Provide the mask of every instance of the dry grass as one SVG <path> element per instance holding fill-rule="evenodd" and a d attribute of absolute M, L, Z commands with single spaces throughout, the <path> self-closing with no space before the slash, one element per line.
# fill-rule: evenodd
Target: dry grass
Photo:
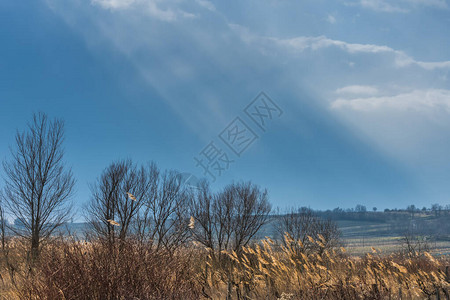
<path fill-rule="evenodd" d="M 0 293 L 0 299 L 123 299 L 199 299 L 200 289 L 196 276 L 197 270 L 190 262 L 195 259 L 195 253 L 188 250 L 180 251 L 170 256 L 165 252 L 155 252 L 139 242 L 133 241 L 112 245 L 98 241 L 91 243 L 59 240 L 49 245 L 43 250 L 39 260 L 31 271 L 26 269 L 25 263 L 21 265 L 20 275 L 15 276 L 19 278 L 17 288 L 10 284 L 8 290 L 3 289 Z"/>
<path fill-rule="evenodd" d="M 29 270 L 20 242 L 11 245 L 9 259 L 14 262 L 15 286 L 11 281 L 7 266 L 2 259 L 0 299 L 208 299 L 225 299 L 227 295 L 233 299 L 425 299 L 434 299 L 439 291 L 442 300 L 448 295 L 450 280 L 447 267 L 450 263 L 448 257 L 435 258 L 428 254 L 411 258 L 399 255 L 382 255 L 374 249 L 363 257 L 352 257 L 340 250 L 325 250 L 312 253 L 303 251 L 302 245 L 287 238 L 287 247 L 280 246 L 268 238 L 259 244 L 243 248 L 238 254 L 234 251 L 215 253 L 193 245 L 186 247 L 172 255 L 162 251 L 155 252 L 146 245 L 133 240 L 114 245 L 95 241 L 90 243 L 62 240 L 54 241 L 43 250 L 39 262 Z M 321 241 L 317 239 L 316 244 L 320 247 Z"/>
<path fill-rule="evenodd" d="M 209 281 L 211 292 L 220 288 L 220 278 L 226 278 L 226 273 L 230 276 L 227 280 L 232 283 L 233 288 L 232 293 L 235 299 L 239 298 L 244 299 L 426 299 L 438 294 L 448 297 L 450 282 L 448 271 L 449 259 L 445 258 L 436 259 L 427 253 L 420 257 L 409 258 L 399 255 L 382 256 L 374 249 L 363 257 L 350 257 L 339 251 L 325 249 L 321 252 L 308 254 L 303 251 L 303 246 L 287 238 L 288 247 L 279 246 L 269 239 L 264 240 L 261 245 L 244 248 L 240 253 L 232 252 L 226 252 L 230 262 L 226 269 L 215 273 L 211 272 L 211 277 L 217 279 Z M 313 241 L 320 246 L 322 241 Z M 210 262 L 214 261 L 210 255 Z M 222 282 L 222 294 L 224 289 Z"/>

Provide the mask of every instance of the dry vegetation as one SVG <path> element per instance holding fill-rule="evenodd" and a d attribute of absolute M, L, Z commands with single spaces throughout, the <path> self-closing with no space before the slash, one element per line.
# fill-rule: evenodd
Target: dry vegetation
<path fill-rule="evenodd" d="M 38 261 L 31 268 L 25 257 L 16 256 L 9 259 L 9 268 L 3 261 L 2 268 L 2 286 L 0 290 L 0 299 L 198 299 L 200 291 L 197 279 L 197 271 L 191 262 L 197 260 L 193 251 L 182 251 L 169 255 L 167 251 L 156 252 L 141 244 L 131 241 L 124 242 L 112 246 L 101 241 L 89 242 L 81 242 L 59 239 L 54 241 L 43 250 Z M 10 252 L 19 252 L 22 248 L 12 248 Z"/>
<path fill-rule="evenodd" d="M 173 253 L 163 249 L 158 250 L 133 239 L 114 244 L 100 241 L 82 242 L 60 237 L 44 247 L 38 261 L 31 267 L 26 257 L 26 247 L 18 238 L 8 241 L 3 251 L 8 251 L 8 255 L 2 254 L 0 299 L 7 299 L 437 299 L 437 292 L 442 299 L 449 299 L 448 291 L 450 287 L 449 268 L 450 261 L 446 257 L 434 258 L 426 252 L 419 256 L 394 255 L 384 256 L 374 249 L 363 257 L 349 257 L 343 248 L 335 249 L 325 249 L 322 239 L 308 241 L 315 244 L 324 251 L 305 251 L 304 245 L 285 236 L 285 244 L 279 244 L 268 238 L 259 243 L 243 247 L 238 252 L 223 250 L 219 253 L 194 243 L 181 247 Z"/>
<path fill-rule="evenodd" d="M 74 182 L 71 171 L 63 164 L 63 124 L 59 121 L 48 122 L 46 115 L 40 114 L 33 119 L 28 132 L 16 136 L 16 149 L 12 151 L 12 159 L 4 164 L 6 177 L 4 187 L 0 192 L 0 299 L 71 299 L 76 300 L 189 299 L 275 299 L 436 299 L 449 298 L 450 274 L 448 257 L 434 258 L 427 251 L 426 239 L 409 234 L 404 241 L 406 251 L 393 255 L 383 255 L 376 249 L 362 257 L 352 257 L 342 248 L 340 232 L 335 222 L 321 218 L 308 209 L 293 209 L 279 218 L 277 230 L 284 238 L 254 241 L 260 229 L 269 222 L 269 215 L 272 210 L 267 191 L 250 182 L 232 183 L 214 193 L 205 181 L 195 191 L 187 189 L 175 172 L 160 171 L 155 164 L 139 165 L 129 160 L 112 162 L 91 186 L 92 195 L 85 211 L 90 228 L 83 240 L 66 234 L 56 237 L 56 232 L 70 214 L 69 202 Z M 19 224 L 7 224 L 5 214 L 15 217 Z"/>

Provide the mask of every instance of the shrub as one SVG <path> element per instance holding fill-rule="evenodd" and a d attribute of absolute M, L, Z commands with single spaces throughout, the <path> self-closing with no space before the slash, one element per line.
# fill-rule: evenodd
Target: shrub
<path fill-rule="evenodd" d="M 198 299 L 200 289 L 192 262 L 195 257 L 191 250 L 184 249 L 170 255 L 167 251 L 154 251 L 145 245 L 132 240 L 113 245 L 98 240 L 93 242 L 60 241 L 48 246 L 42 254 L 39 264 L 34 273 L 24 284 L 20 293 L 20 298 L 27 299 L 100 299 L 110 300 L 121 299 Z"/>

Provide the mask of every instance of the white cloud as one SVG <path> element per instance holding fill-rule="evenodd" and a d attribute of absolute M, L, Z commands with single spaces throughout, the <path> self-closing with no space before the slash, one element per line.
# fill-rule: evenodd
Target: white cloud
<path fill-rule="evenodd" d="M 388 1 L 382 0 L 359 0 L 358 2 L 346 3 L 349 5 L 358 5 L 364 8 L 373 10 L 375 11 L 393 13 L 405 13 L 409 12 L 414 8 L 418 6 L 426 6 L 433 7 L 441 9 L 447 9 L 448 7 L 446 0 L 406 0 L 396 1 L 395 5 Z"/>
<path fill-rule="evenodd" d="M 416 60 L 402 51 L 383 45 L 353 43 L 349 43 L 344 41 L 330 39 L 325 36 L 309 37 L 303 36 L 285 39 L 273 37 L 262 37 L 254 35 L 246 28 L 242 26 L 234 24 L 229 24 L 230 27 L 237 32 L 241 39 L 247 43 L 257 42 L 262 43 L 267 45 L 274 44 L 290 51 L 301 52 L 309 49 L 314 51 L 331 47 L 336 47 L 351 54 L 363 53 L 382 54 L 388 54 L 393 55 L 395 62 L 395 66 L 399 67 L 418 66 L 426 70 L 445 69 L 450 69 L 450 61 L 427 62 Z"/>
<path fill-rule="evenodd" d="M 336 22 L 336 18 L 334 16 L 330 15 L 328 15 L 326 20 L 331 24 L 335 24 Z"/>
<path fill-rule="evenodd" d="M 361 0 L 359 3 L 362 7 L 370 9 L 377 11 L 388 12 L 399 12 L 403 13 L 408 12 L 408 10 L 400 7 L 394 6 L 386 2 L 379 0 Z"/>
<path fill-rule="evenodd" d="M 444 0 L 402 0 L 413 4 L 417 4 L 425 6 L 431 6 L 439 8 L 448 8 L 447 2 Z"/>
<path fill-rule="evenodd" d="M 163 21 L 170 22 L 175 21 L 181 18 L 192 18 L 197 17 L 193 14 L 182 10 L 177 7 L 176 3 L 172 3 L 171 1 L 149 0 L 91 0 L 93 4 L 98 5 L 103 8 L 113 10 L 122 10 L 134 8 L 139 10 L 156 19 Z M 161 4 L 165 5 L 165 8 L 161 8 Z"/>
<path fill-rule="evenodd" d="M 422 88 L 424 89 L 410 89 L 406 91 L 388 95 L 372 96 L 358 96 L 354 97 L 346 96 L 338 99 L 331 103 L 330 107 L 333 114 L 347 124 L 360 138 L 365 140 L 376 148 L 397 160 L 421 171 L 430 170 L 443 164 L 448 165 L 448 159 L 445 155 L 449 148 L 450 108 L 450 90 L 446 89 Z"/>
<path fill-rule="evenodd" d="M 378 93 L 378 89 L 377 88 L 372 86 L 356 85 L 349 85 L 351 86 L 346 86 L 342 88 L 337 89 L 334 93 L 342 95 L 348 94 L 357 95 L 374 95 Z"/>
<path fill-rule="evenodd" d="M 450 68 L 450 61 L 434 62 L 425 62 L 415 61 L 414 63 L 423 68 L 428 70 L 432 70 L 442 68 Z"/>
<path fill-rule="evenodd" d="M 372 111 L 376 111 L 384 109 L 400 111 L 409 111 L 424 112 L 437 111 L 450 113 L 450 90 L 438 89 L 427 89 L 423 90 L 414 90 L 410 92 L 387 96 L 371 97 L 348 99 L 340 98 L 331 103 L 331 109 L 349 109 L 355 111 L 363 111 L 367 112 Z"/>
<path fill-rule="evenodd" d="M 168 9 L 164 10 L 159 8 L 155 2 L 151 1 L 150 1 L 147 6 L 148 12 L 150 15 L 164 21 L 172 21 L 176 20 L 177 16 L 176 12 L 170 9 Z"/>
<path fill-rule="evenodd" d="M 196 3 L 205 8 L 211 11 L 216 11 L 216 9 L 214 5 L 214 4 L 209 1 L 205 0 L 196 0 Z"/>
<path fill-rule="evenodd" d="M 350 53 L 355 53 L 362 52 L 369 53 L 396 52 L 392 48 L 385 46 L 376 45 L 370 44 L 365 44 L 349 43 L 342 41 L 330 39 L 324 36 L 312 37 L 306 37 L 302 36 L 288 39 L 284 39 L 272 38 L 271 39 L 280 45 L 290 48 L 294 50 L 302 51 L 306 49 L 316 50 L 320 49 L 334 46 L 342 49 Z"/>
<path fill-rule="evenodd" d="M 91 1 L 93 4 L 97 4 L 102 7 L 106 9 L 124 9 L 129 7 L 137 2 L 136 0 L 93 0 Z"/>

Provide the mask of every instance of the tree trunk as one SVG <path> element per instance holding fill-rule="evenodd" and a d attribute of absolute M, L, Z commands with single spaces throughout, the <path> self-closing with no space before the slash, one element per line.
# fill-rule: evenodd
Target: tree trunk
<path fill-rule="evenodd" d="M 39 251 L 40 241 L 39 234 L 35 232 L 33 232 L 31 242 L 31 262 L 35 262 L 37 259 L 39 255 Z"/>

